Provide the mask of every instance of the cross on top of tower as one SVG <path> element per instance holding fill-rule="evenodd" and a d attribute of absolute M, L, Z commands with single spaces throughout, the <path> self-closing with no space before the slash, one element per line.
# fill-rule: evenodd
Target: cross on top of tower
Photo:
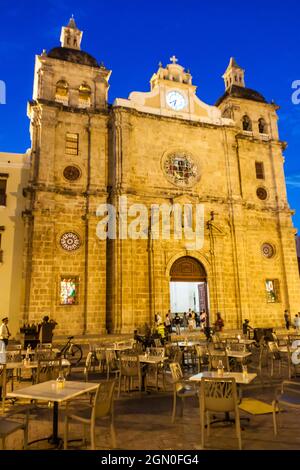
<path fill-rule="evenodd" d="M 178 62 L 178 60 L 174 54 L 171 58 L 170 56 L 170 60 L 173 64 L 177 64 L 175 63 Z"/>

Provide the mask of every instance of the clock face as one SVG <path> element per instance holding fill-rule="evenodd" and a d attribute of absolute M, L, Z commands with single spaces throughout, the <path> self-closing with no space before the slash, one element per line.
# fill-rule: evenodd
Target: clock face
<path fill-rule="evenodd" d="M 186 102 L 185 98 L 182 94 L 177 91 L 170 91 L 166 96 L 166 101 L 168 106 L 173 109 L 177 111 L 182 109 L 186 106 Z"/>

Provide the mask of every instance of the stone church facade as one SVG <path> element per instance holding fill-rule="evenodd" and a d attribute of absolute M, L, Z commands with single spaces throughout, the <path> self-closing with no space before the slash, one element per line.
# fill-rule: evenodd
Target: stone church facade
<path fill-rule="evenodd" d="M 211 322 L 215 319 L 216 312 L 220 311 L 228 329 L 240 327 L 244 318 L 248 318 L 253 326 L 283 326 L 283 311 L 297 312 L 300 306 L 299 277 L 295 244 L 295 233 L 287 200 L 283 163 L 284 144 L 278 136 L 276 104 L 267 102 L 261 94 L 245 86 L 244 72 L 232 58 L 224 75 L 225 93 L 214 106 L 207 105 L 197 97 L 191 74 L 178 64 L 174 55 L 166 68 L 161 65 L 151 79 L 149 93 L 132 92 L 127 99 L 116 99 L 112 106 L 108 104 L 108 95 L 110 71 L 81 49 L 82 34 L 72 17 L 68 26 L 62 28 L 61 45 L 36 57 L 33 98 L 28 107 L 32 143 L 29 182 L 25 189 L 26 209 L 23 213 L 25 232 L 23 268 L 22 323 L 40 320 L 46 313 L 58 322 L 57 333 L 83 334 L 126 333 L 145 323 L 152 323 L 156 312 L 166 313 L 170 307 L 170 280 L 202 281 L 202 302 L 209 310 Z M 141 204 L 150 211 L 153 204 L 202 206 L 204 210 L 203 244 L 192 248 L 186 239 L 153 237 L 151 231 L 137 239 L 120 236 L 120 200 L 126 196 L 127 205 Z M 114 239 L 101 239 L 96 234 L 99 221 L 98 206 L 109 203 L 116 208 L 117 229 Z"/>

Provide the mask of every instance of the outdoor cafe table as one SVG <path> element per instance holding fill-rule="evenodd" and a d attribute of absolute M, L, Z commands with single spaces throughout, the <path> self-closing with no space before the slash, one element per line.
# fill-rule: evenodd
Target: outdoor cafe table
<path fill-rule="evenodd" d="M 227 353 L 228 358 L 229 357 L 242 359 L 242 360 L 252 355 L 253 354 L 249 351 L 233 351 L 229 349 L 226 349 Z"/>
<path fill-rule="evenodd" d="M 6 370 L 12 370 L 16 369 L 18 371 L 22 371 L 29 370 L 37 369 L 38 365 L 38 361 L 29 361 L 25 362 L 23 361 L 16 362 L 12 361 L 6 363 Z M 62 367 L 70 367 L 70 363 L 67 359 L 62 359 L 61 364 Z M 11 388 L 13 392 L 14 386 L 14 377 L 12 374 L 11 381 Z M 18 372 L 17 371 L 17 376 L 18 376 Z"/>
<path fill-rule="evenodd" d="M 205 344 L 207 343 L 203 340 L 197 340 L 195 341 L 180 341 L 176 343 L 180 348 L 188 347 L 192 347 L 196 345 Z"/>
<path fill-rule="evenodd" d="M 238 385 L 246 385 L 252 382 L 256 378 L 257 374 L 255 373 L 249 373 L 245 374 L 238 372 L 225 372 L 221 375 L 216 371 L 205 371 L 190 377 L 189 380 L 193 382 L 201 382 L 201 378 L 217 378 L 222 380 L 222 378 L 234 378 Z M 232 422 L 229 415 L 229 412 L 225 412 L 225 420 L 215 420 L 210 423 L 213 424 L 219 422 Z M 249 421 L 249 418 L 243 418 L 246 419 Z"/>
<path fill-rule="evenodd" d="M 72 399 L 88 392 L 92 392 L 97 390 L 99 384 L 94 383 L 70 381 L 65 381 L 63 388 L 56 380 L 51 380 L 14 391 L 7 394 L 7 397 L 12 398 L 22 398 L 32 400 L 39 400 L 49 402 L 49 401 L 54 403 L 53 410 L 53 434 L 48 438 L 48 442 L 58 447 L 62 440 L 58 435 L 58 405 L 63 402 Z"/>
<path fill-rule="evenodd" d="M 240 372 L 225 372 L 221 375 L 216 371 L 205 371 L 200 373 L 199 373 L 190 377 L 189 380 L 192 381 L 200 382 L 202 378 L 235 378 L 236 383 L 239 384 L 248 384 L 252 382 L 258 374 L 254 373 L 250 373 L 244 374 Z"/>
<path fill-rule="evenodd" d="M 151 365 L 155 365 L 156 369 L 155 368 L 156 378 L 156 389 L 158 389 L 158 382 L 157 384 L 158 376 L 158 368 L 160 364 L 167 360 L 167 357 L 157 356 L 149 356 L 145 354 L 143 355 L 139 355 L 139 362 L 144 364 Z M 145 389 L 144 376 L 142 376 L 143 378 L 142 388 L 143 390 Z"/>

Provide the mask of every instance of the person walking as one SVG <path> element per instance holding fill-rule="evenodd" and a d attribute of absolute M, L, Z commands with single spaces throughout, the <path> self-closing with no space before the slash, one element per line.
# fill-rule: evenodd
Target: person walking
<path fill-rule="evenodd" d="M 285 310 L 284 313 L 284 318 L 286 329 L 289 330 L 290 326 L 290 319 L 288 310 Z"/>

